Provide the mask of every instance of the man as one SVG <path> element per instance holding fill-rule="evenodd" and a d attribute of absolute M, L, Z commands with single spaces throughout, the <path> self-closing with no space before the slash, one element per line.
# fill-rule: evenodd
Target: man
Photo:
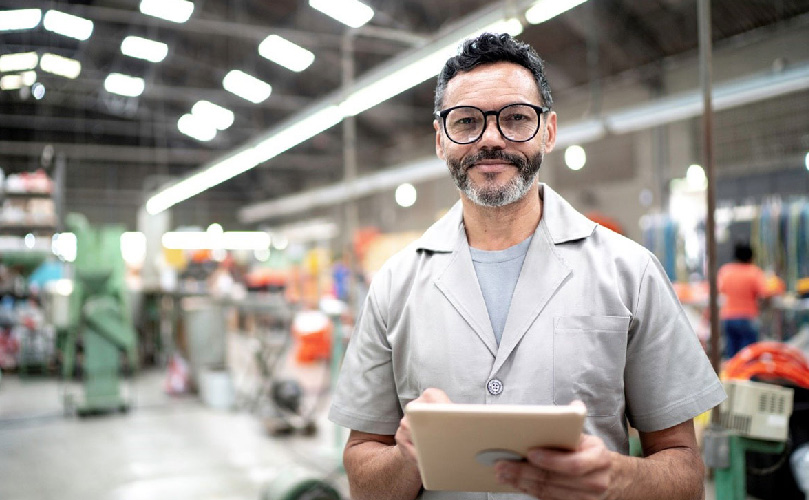
<path fill-rule="evenodd" d="M 464 43 L 461 53 L 448 61 L 438 79 L 435 104 L 436 152 L 447 164 L 462 199 L 416 242 L 390 259 L 375 276 L 364 309 L 348 348 L 329 417 L 335 422 L 352 429 L 343 455 L 353 500 L 377 500 L 517 498 L 507 494 L 423 491 L 408 424 L 402 409 L 411 401 L 499 404 L 568 404 L 577 400 L 586 404 L 588 416 L 578 450 L 570 452 L 536 449 L 527 462 L 501 462 L 495 467 L 500 480 L 528 493 L 518 498 L 564 499 L 593 498 L 693 499 L 703 496 L 703 469 L 691 419 L 722 401 L 725 395 L 658 262 L 644 248 L 586 219 L 547 186 L 537 183 L 542 158 L 554 148 L 557 120 L 541 60 L 531 48 L 505 35 L 485 34 Z M 627 421 L 639 430 L 645 458 L 628 457 Z"/>

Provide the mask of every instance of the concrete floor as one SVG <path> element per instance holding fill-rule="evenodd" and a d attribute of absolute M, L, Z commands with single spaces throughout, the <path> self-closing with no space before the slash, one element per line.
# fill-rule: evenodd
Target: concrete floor
<path fill-rule="evenodd" d="M 346 432 L 325 420 L 326 400 L 317 419 L 318 433 L 314 436 L 270 437 L 257 414 L 244 410 L 220 410 L 208 407 L 195 395 L 169 396 L 163 391 L 165 372 L 160 369 L 140 373 L 130 387 L 135 407 L 128 413 L 79 418 L 65 415 L 62 393 L 79 391 L 77 387 L 66 387 L 49 377 L 26 377 L 5 373 L 0 381 L 0 500 L 259 500 L 263 491 L 277 477 L 301 466 L 323 477 L 327 476 L 346 499 L 348 488 L 339 463 Z M 298 373 L 307 393 L 316 395 L 325 367 L 315 366 Z M 712 500 L 716 497 L 712 483 L 706 480 L 706 500 Z"/>
<path fill-rule="evenodd" d="M 7 500 L 214 500 L 258 500 L 264 488 L 280 474 L 288 473 L 290 466 L 300 464 L 320 473 L 333 475 L 335 487 L 346 495 L 347 486 L 339 468 L 339 441 L 344 435 L 322 417 L 318 419 L 318 433 L 314 436 L 269 437 L 257 415 L 244 411 L 217 410 L 206 406 L 194 395 L 171 397 L 163 392 L 164 371 L 151 371 L 140 374 L 132 385 L 136 405 L 129 413 L 87 417 L 65 416 L 61 395 L 63 388 L 51 377 L 24 378 L 6 372 L 0 382 L 0 499 Z"/>

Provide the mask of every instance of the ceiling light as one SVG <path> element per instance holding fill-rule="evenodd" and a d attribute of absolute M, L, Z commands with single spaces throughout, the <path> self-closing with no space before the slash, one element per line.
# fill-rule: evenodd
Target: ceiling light
<path fill-rule="evenodd" d="M 556 147 L 562 147 L 575 144 L 592 142 L 605 136 L 606 130 L 602 119 L 593 118 L 561 125 L 557 128 Z"/>
<path fill-rule="evenodd" d="M 51 245 L 53 254 L 68 262 L 74 262 L 77 255 L 77 239 L 74 233 L 66 232 L 53 235 Z"/>
<path fill-rule="evenodd" d="M 399 206 L 407 208 L 413 205 L 417 199 L 417 192 L 415 188 L 412 184 L 408 183 L 403 183 L 396 188 L 395 193 L 395 198 L 396 202 Z"/>
<path fill-rule="evenodd" d="M 544 22 L 565 12 L 587 1 L 588 0 L 539 0 L 526 12 L 525 16 L 527 21 L 532 24 L 538 24 Z"/>
<path fill-rule="evenodd" d="M 340 110 L 337 106 L 329 106 L 289 124 L 277 133 L 255 145 L 253 149 L 253 159 L 259 163 L 266 161 L 282 153 L 339 123 L 344 117 Z"/>
<path fill-rule="evenodd" d="M 267 99 L 271 95 L 272 88 L 269 84 L 239 70 L 232 70 L 227 74 L 223 80 L 223 85 L 225 89 L 234 94 L 255 104 L 257 104 Z"/>
<path fill-rule="evenodd" d="M 39 58 L 36 52 L 28 52 L 24 53 L 5 54 L 0 57 L 0 72 L 9 72 L 29 70 L 36 68 L 39 61 Z"/>
<path fill-rule="evenodd" d="M 809 153 L 807 153 L 805 159 L 805 165 L 807 170 L 809 170 Z"/>
<path fill-rule="evenodd" d="M 686 174 L 686 180 L 689 188 L 693 190 L 699 190 L 704 189 L 707 185 L 707 178 L 704 170 L 702 166 L 697 164 L 693 164 L 688 167 Z"/>
<path fill-rule="evenodd" d="M 120 237 L 120 246 L 122 257 L 125 263 L 130 266 L 140 268 L 145 261 L 147 250 L 147 238 L 143 232 L 123 232 Z"/>
<path fill-rule="evenodd" d="M 94 26 L 93 22 L 87 19 L 54 10 L 48 10 L 44 17 L 43 24 L 46 30 L 79 40 L 86 40 L 91 36 Z"/>
<path fill-rule="evenodd" d="M 373 9 L 367 5 L 356 0 L 309 0 L 309 5 L 319 11 L 352 28 L 358 28 L 370 21 L 374 14 Z"/>
<path fill-rule="evenodd" d="M 270 35 L 259 45 L 258 50 L 260 55 L 292 71 L 299 72 L 307 68 L 314 61 L 315 57 L 313 53 L 277 35 Z"/>
<path fill-rule="evenodd" d="M 567 166 L 572 170 L 579 171 L 586 163 L 586 154 L 584 149 L 578 145 L 572 145 L 567 147 L 564 154 L 564 159 Z"/>
<path fill-rule="evenodd" d="M 193 13 L 194 5 L 192 2 L 184 0 L 142 0 L 140 4 L 140 11 L 144 14 L 160 18 L 169 21 L 177 23 L 183 23 L 187 21 Z"/>
<path fill-rule="evenodd" d="M 254 250 L 254 256 L 257 261 L 261 262 L 265 262 L 269 260 L 270 254 L 270 250 L 268 249 L 264 249 L 260 250 Z"/>
<path fill-rule="evenodd" d="M 45 96 L 46 90 L 43 84 L 36 82 L 31 87 L 31 93 L 36 100 L 42 100 Z"/>
<path fill-rule="evenodd" d="M 168 249 L 181 249 L 185 250 L 206 249 L 249 250 L 267 250 L 270 245 L 270 235 L 262 231 L 232 231 L 216 233 L 197 231 L 166 232 L 162 237 L 162 245 Z"/>
<path fill-rule="evenodd" d="M 31 86 L 35 84 L 37 80 L 37 75 L 35 71 L 27 71 L 21 74 L 22 78 L 22 83 L 27 86 Z"/>
<path fill-rule="evenodd" d="M 45 53 L 40 60 L 40 66 L 43 71 L 72 79 L 74 79 L 81 73 L 81 63 L 76 60 L 48 53 Z"/>
<path fill-rule="evenodd" d="M 145 88 L 145 83 L 142 78 L 116 73 L 112 73 L 104 80 L 104 87 L 108 92 L 129 97 L 136 97 L 142 94 Z"/>
<path fill-rule="evenodd" d="M 155 215 L 180 202 L 204 191 L 252 168 L 259 164 L 254 159 L 255 151 L 250 148 L 223 159 L 209 167 L 195 174 L 165 188 L 150 198 L 146 204 L 146 209 L 149 214 Z"/>
<path fill-rule="evenodd" d="M 20 88 L 23 86 L 22 81 L 22 75 L 12 74 L 14 75 L 6 75 L 0 78 L 0 90 L 15 90 Z"/>
<path fill-rule="evenodd" d="M 207 142 L 213 139 L 217 133 L 217 129 L 213 126 L 193 115 L 189 114 L 184 114 L 178 121 L 178 129 L 183 133 L 199 141 Z"/>
<path fill-rule="evenodd" d="M 42 13 L 40 9 L 20 9 L 16 10 L 0 11 L 0 31 L 22 30 L 35 28 L 40 22 L 42 17 Z"/>
<path fill-rule="evenodd" d="M 230 127 L 234 121 L 234 113 L 228 109 L 217 105 L 205 100 L 200 100 L 192 108 L 191 112 L 194 117 L 203 122 L 211 123 L 217 130 L 224 130 Z"/>
<path fill-rule="evenodd" d="M 521 34 L 523 30 L 523 26 L 519 19 L 515 18 L 511 18 L 505 20 L 499 21 L 487 27 L 486 30 L 493 33 L 507 33 L 515 37 Z"/>
<path fill-rule="evenodd" d="M 125 55 L 149 61 L 155 63 L 163 61 L 168 53 L 168 45 L 164 43 L 148 39 L 135 36 L 127 36 L 123 41 L 121 45 L 121 52 Z"/>

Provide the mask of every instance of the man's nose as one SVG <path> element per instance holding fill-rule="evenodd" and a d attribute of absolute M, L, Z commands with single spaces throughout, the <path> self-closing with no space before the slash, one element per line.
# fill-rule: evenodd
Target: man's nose
<path fill-rule="evenodd" d="M 500 132 L 497 123 L 497 117 L 494 115 L 490 115 L 485 117 L 487 121 L 485 129 L 479 141 L 479 145 L 491 148 L 499 148 L 501 149 L 505 147 L 505 139 Z"/>

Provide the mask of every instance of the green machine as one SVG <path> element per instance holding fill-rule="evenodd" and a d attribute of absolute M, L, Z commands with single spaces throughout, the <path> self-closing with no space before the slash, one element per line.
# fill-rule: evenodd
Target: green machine
<path fill-rule="evenodd" d="M 747 470 L 745 453 L 749 451 L 771 454 L 784 454 L 789 431 L 788 424 L 793 407 L 793 389 L 770 384 L 743 380 L 725 380 L 724 385 L 728 397 L 719 407 L 720 421 L 709 426 L 704 434 L 703 453 L 706 466 L 714 469 L 716 500 L 745 500 L 747 496 L 746 471 Z"/>
<path fill-rule="evenodd" d="M 77 409 L 80 415 L 106 412 L 128 410 L 129 404 L 123 396 L 121 388 L 121 373 L 122 361 L 126 360 L 129 367 L 134 370 L 137 361 L 136 336 L 127 302 L 125 279 L 125 267 L 120 246 L 120 238 L 124 230 L 118 226 L 91 227 L 83 215 L 73 213 L 66 216 L 66 228 L 76 235 L 76 258 L 74 264 L 73 290 L 69 298 L 69 323 L 62 333 L 63 375 L 66 380 L 74 373 L 74 368 L 78 365 L 83 376 L 84 399 Z M 66 411 L 73 403 L 66 397 Z M 83 351 L 78 355 L 79 343 Z"/>

